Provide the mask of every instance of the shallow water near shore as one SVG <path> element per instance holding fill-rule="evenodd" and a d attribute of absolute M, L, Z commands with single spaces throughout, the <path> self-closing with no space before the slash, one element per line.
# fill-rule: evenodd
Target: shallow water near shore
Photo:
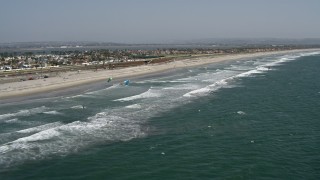
<path fill-rule="evenodd" d="M 72 96 L 63 96 L 23 102 L 0 105 L 0 179 L 7 179 L 211 179 L 215 178 L 254 179 L 262 178 L 269 179 L 318 179 L 320 175 L 320 75 L 320 57 L 319 52 L 312 53 L 308 52 L 263 57 L 216 63 L 215 64 L 189 68 L 165 75 L 132 80 L 128 86 L 113 82 L 95 90 Z"/>

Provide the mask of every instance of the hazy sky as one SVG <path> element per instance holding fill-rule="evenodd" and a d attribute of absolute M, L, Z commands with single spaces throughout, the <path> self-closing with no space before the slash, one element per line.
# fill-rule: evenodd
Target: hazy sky
<path fill-rule="evenodd" d="M 281 38 L 320 38 L 320 0 L 0 0 L 0 42 L 51 41 L 92 41 L 115 42 L 133 42 L 137 43 L 154 42 L 168 42 L 178 40 L 187 40 L 207 38 L 264 38 L 268 37 Z"/>

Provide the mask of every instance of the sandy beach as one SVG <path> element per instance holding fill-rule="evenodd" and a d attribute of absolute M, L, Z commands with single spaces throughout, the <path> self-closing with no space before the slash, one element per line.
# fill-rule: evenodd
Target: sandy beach
<path fill-rule="evenodd" d="M 18 97 L 38 94 L 39 93 L 49 92 L 71 88 L 90 83 L 101 81 L 105 81 L 111 76 L 113 80 L 143 76 L 143 75 L 164 72 L 164 71 L 171 70 L 188 67 L 197 66 L 218 62 L 232 60 L 238 60 L 244 58 L 252 58 L 262 56 L 282 54 L 289 53 L 299 52 L 314 51 L 319 49 L 302 49 L 300 50 L 277 51 L 275 52 L 265 52 L 248 54 L 228 55 L 223 55 L 215 57 L 207 58 L 186 59 L 160 64 L 154 64 L 110 70 L 100 70 L 93 72 L 92 70 L 90 71 L 70 72 L 62 73 L 58 76 L 54 77 L 50 77 L 45 79 L 39 79 L 26 81 L 7 83 L 0 85 L 0 100 L 13 98 L 14 97 Z"/>

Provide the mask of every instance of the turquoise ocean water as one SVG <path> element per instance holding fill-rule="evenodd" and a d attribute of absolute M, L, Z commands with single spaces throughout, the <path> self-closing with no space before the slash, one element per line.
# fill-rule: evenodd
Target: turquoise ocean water
<path fill-rule="evenodd" d="M 128 87 L 115 83 L 99 90 L 82 94 L 41 99 L 0 105 L 0 179 L 157 179 L 320 179 L 320 52 L 306 52 L 238 60 L 178 70 L 174 73 L 142 79 L 132 80 Z"/>

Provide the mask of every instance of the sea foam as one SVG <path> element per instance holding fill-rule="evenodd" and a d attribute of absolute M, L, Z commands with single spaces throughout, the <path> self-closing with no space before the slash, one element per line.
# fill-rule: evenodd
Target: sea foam
<path fill-rule="evenodd" d="M 35 114 L 44 112 L 44 111 L 48 109 L 44 106 L 39 107 L 30 109 L 26 109 L 20 110 L 17 112 L 4 114 L 0 115 L 0 120 L 2 120 L 18 116 L 29 116 Z"/>
<path fill-rule="evenodd" d="M 19 133 L 30 133 L 37 132 L 52 128 L 57 127 L 62 125 L 62 123 L 58 122 L 53 122 L 55 123 L 50 123 L 34 127 L 30 128 L 17 131 Z"/>
<path fill-rule="evenodd" d="M 159 97 L 162 95 L 159 92 L 150 88 L 149 90 L 140 94 L 132 96 L 119 99 L 113 100 L 116 101 L 130 101 L 140 99 L 151 98 L 155 97 Z"/>

